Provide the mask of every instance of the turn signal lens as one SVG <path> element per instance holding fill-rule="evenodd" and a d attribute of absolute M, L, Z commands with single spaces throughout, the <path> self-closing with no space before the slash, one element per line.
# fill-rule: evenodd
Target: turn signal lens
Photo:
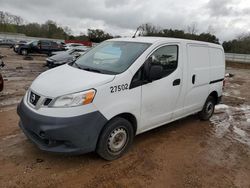
<path fill-rule="evenodd" d="M 93 100 L 95 95 L 95 91 L 93 90 L 91 90 L 85 94 L 85 99 L 83 101 L 84 106 L 85 105 L 91 103 L 92 103 Z"/>

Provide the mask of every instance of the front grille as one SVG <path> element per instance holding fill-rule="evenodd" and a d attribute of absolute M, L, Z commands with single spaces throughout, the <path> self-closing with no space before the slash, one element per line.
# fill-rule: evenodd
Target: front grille
<path fill-rule="evenodd" d="M 47 98 L 46 99 L 44 103 L 44 106 L 48 106 L 52 100 L 53 99 Z"/>
<path fill-rule="evenodd" d="M 33 105 L 36 106 L 38 101 L 39 101 L 40 97 L 40 96 L 36 94 L 31 91 L 30 94 L 29 98 L 29 102 Z"/>

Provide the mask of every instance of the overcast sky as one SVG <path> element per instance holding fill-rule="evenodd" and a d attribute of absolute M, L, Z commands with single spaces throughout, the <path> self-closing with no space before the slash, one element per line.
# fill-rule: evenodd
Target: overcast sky
<path fill-rule="evenodd" d="M 243 33 L 250 33 L 250 0 L 143 0 L 58 0 L 0 0 L 0 10 L 8 12 L 22 17 L 29 22 L 37 22 L 42 23 L 49 19 L 54 21 L 63 26 L 69 26 L 72 30 L 74 34 L 80 34 L 80 32 L 86 32 L 88 28 L 97 29 L 102 29 L 114 35 L 128 36 L 132 35 L 137 27 L 144 23 L 151 23 L 162 28 L 185 29 L 190 25 L 196 24 L 199 33 L 209 31 L 218 36 L 221 41 L 232 39 Z"/>

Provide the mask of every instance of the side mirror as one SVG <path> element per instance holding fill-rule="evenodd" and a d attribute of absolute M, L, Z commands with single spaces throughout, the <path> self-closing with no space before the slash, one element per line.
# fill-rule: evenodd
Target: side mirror
<path fill-rule="evenodd" d="M 163 67 L 160 65 L 153 65 L 150 67 L 149 76 L 149 81 L 151 81 L 158 80 L 158 79 L 162 78 Z"/>
<path fill-rule="evenodd" d="M 163 67 L 161 65 L 157 64 L 153 64 L 154 61 L 156 61 L 154 57 L 152 56 L 150 57 L 146 60 L 146 61 L 144 65 L 144 72 L 148 81 L 151 82 L 155 80 L 157 80 L 161 78 L 162 78 Z"/>
<path fill-rule="evenodd" d="M 144 69 L 145 79 L 146 77 L 148 81 L 149 79 L 150 69 L 152 62 L 152 57 L 150 57 L 145 61 L 144 65 Z"/>

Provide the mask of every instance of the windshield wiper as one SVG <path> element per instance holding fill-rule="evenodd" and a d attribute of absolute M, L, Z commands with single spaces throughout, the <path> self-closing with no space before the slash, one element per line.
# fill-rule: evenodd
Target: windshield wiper
<path fill-rule="evenodd" d="M 72 67 L 72 65 L 74 65 L 78 68 L 80 69 L 84 69 L 78 65 L 75 61 L 73 61 L 70 63 Z"/>
<path fill-rule="evenodd" d="M 73 63 L 72 61 L 72 65 L 73 65 L 78 68 L 84 70 L 93 72 L 102 73 L 102 71 L 96 69 L 90 68 L 84 68 L 82 67 L 74 61 Z"/>
<path fill-rule="evenodd" d="M 84 70 L 94 72 L 101 73 L 101 71 L 96 69 L 90 68 L 81 68 Z"/>

